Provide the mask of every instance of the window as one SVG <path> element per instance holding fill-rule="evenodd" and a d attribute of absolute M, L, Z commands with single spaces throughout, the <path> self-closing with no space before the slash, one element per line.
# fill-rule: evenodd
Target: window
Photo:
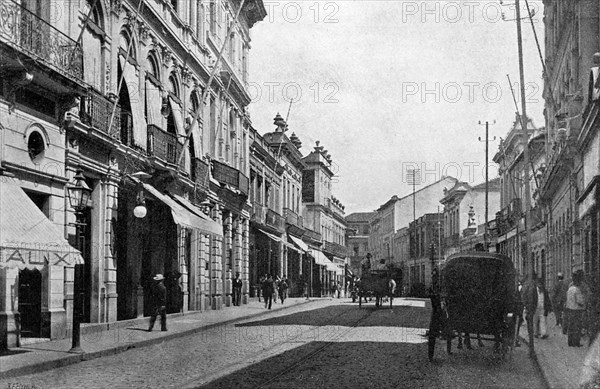
<path fill-rule="evenodd" d="M 204 5 L 202 4 L 202 0 L 198 0 L 197 2 L 196 13 L 196 37 L 202 42 L 203 42 L 203 38 L 204 18 Z"/>
<path fill-rule="evenodd" d="M 136 58 L 136 54 L 134 45 L 131 41 L 130 35 L 127 31 L 123 30 L 120 34 L 119 45 L 119 50 L 122 55 L 126 57 L 128 61 L 135 63 Z"/>
<path fill-rule="evenodd" d="M 29 134 L 27 143 L 28 153 L 31 159 L 34 163 L 38 163 L 44 156 L 46 148 L 45 140 L 42 134 L 38 131 L 34 130 Z"/>
<path fill-rule="evenodd" d="M 82 11 L 86 16 L 90 16 L 86 25 L 86 28 L 82 35 L 82 44 L 85 49 L 85 54 L 83 58 L 84 64 L 84 81 L 96 89 L 101 91 L 103 79 L 103 45 L 105 38 L 105 34 L 103 28 L 103 19 L 97 3 L 91 10 L 91 0 L 87 0 Z"/>
<path fill-rule="evenodd" d="M 178 11 L 178 0 L 170 0 L 171 5 L 173 8 L 176 14 Z"/>

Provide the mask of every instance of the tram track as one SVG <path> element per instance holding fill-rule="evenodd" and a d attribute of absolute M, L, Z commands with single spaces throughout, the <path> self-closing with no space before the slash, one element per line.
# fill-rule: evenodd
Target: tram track
<path fill-rule="evenodd" d="M 337 334 L 329 339 L 324 341 L 322 345 L 315 350 L 291 363 L 280 371 L 272 375 L 268 380 L 261 383 L 257 388 L 263 388 L 299 368 L 302 364 L 316 356 L 335 344 L 338 339 L 342 338 L 353 330 L 358 327 L 358 325 L 370 316 L 374 311 L 370 309 L 360 310 L 364 314 L 350 326 L 341 333 Z M 345 314 L 352 312 L 352 310 L 344 313 Z"/>
<path fill-rule="evenodd" d="M 250 360 L 236 360 L 220 367 L 218 371 L 200 376 L 191 377 L 185 382 L 179 382 L 177 387 L 186 388 L 199 388 L 210 387 L 211 383 L 231 373 L 290 350 L 290 345 L 306 344 L 311 342 L 305 338 L 306 332 L 317 331 L 321 327 L 326 327 L 346 316 L 354 313 L 355 309 L 350 309 L 322 323 L 310 327 L 309 331 L 305 331 L 277 342 L 273 342 Z M 337 332 L 332 336 L 328 337 L 318 341 L 324 343 L 315 350 L 304 356 L 289 364 L 278 372 L 272 373 L 267 381 L 252 386 L 254 387 L 261 388 L 292 372 L 308 360 L 325 350 L 358 326 L 363 321 L 369 317 L 374 310 L 369 309 L 361 310 L 361 317 L 353 322 L 343 332 Z"/>

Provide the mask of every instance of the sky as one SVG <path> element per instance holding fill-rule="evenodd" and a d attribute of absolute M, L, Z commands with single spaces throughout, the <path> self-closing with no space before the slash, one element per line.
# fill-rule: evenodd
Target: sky
<path fill-rule="evenodd" d="M 262 134 L 274 130 L 273 119 L 278 111 L 288 122 L 290 136 L 293 131 L 302 141 L 301 152 L 306 156 L 319 140 L 332 157 L 336 175 L 331 191 L 346 207 L 346 214 L 375 210 L 394 195 L 403 196 L 413 192 L 407 181 L 407 170 L 415 167 L 421 169 L 421 188 L 448 174 L 471 184 L 485 183 L 485 121 L 489 122 L 489 179 L 497 177 L 497 166 L 491 161 L 498 148 L 500 138 L 506 136 L 514 121 L 516 109 L 507 77 L 509 74 L 521 111 L 515 3 L 495 1 L 386 1 L 380 0 L 326 1 L 300 0 L 296 1 L 264 1 L 268 16 L 252 28 L 251 37 L 249 93 L 253 99 L 249 109 L 253 126 Z M 537 126 L 544 126 L 542 67 L 529 19 L 522 22 L 527 113 Z M 529 1 L 530 8 L 535 11 L 534 24 L 543 50 L 543 7 L 541 1 Z M 523 18 L 526 14 L 525 2 L 521 0 Z"/>

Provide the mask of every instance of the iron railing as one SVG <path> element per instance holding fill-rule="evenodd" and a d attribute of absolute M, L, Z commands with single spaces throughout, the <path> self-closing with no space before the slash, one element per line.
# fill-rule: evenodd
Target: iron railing
<path fill-rule="evenodd" d="M 149 155 L 159 158 L 168 163 L 175 164 L 179 155 L 182 151 L 182 146 L 177 139 L 177 135 L 167 132 L 152 124 L 149 124 L 147 128 L 148 130 L 148 146 L 147 148 Z"/>
<path fill-rule="evenodd" d="M 37 15 L 31 12 L 13 0 L 0 0 L 0 40 L 24 52 L 33 58 L 56 70 L 65 75 L 79 79 L 83 79 L 83 52 L 82 47 L 69 37 L 54 27 Z"/>
<path fill-rule="evenodd" d="M 323 250 L 329 253 L 339 257 L 345 258 L 347 254 L 347 249 L 346 247 L 336 243 L 325 241 L 322 246 Z"/>
<path fill-rule="evenodd" d="M 306 229 L 304 233 L 303 238 L 305 238 L 305 237 L 314 241 L 316 241 L 320 242 L 321 240 L 321 234 L 315 231 L 308 229 Z"/>
<path fill-rule="evenodd" d="M 81 101 L 80 114 L 80 118 L 83 123 L 96 129 L 108 135 L 113 138 L 120 138 L 120 126 L 121 110 L 119 105 L 112 102 L 96 91 L 92 90 Z M 114 106 L 114 117 L 111 129 L 108 128 L 112 113 Z"/>
<path fill-rule="evenodd" d="M 297 215 L 295 212 L 288 208 L 284 208 L 284 214 L 286 223 L 292 225 L 302 228 L 303 228 L 303 221 L 302 217 Z"/>
<path fill-rule="evenodd" d="M 270 209 L 267 209 L 266 217 L 265 220 L 265 224 L 278 230 L 284 230 L 284 218 L 276 212 Z"/>
<path fill-rule="evenodd" d="M 265 224 L 266 212 L 266 207 L 254 201 L 253 206 L 251 220 L 254 222 L 261 224 Z"/>
<path fill-rule="evenodd" d="M 247 196 L 249 191 L 249 179 L 240 171 L 234 168 L 223 163 L 217 161 L 213 161 L 213 169 L 212 171 L 214 179 L 222 183 L 230 185 L 237 189 L 239 189 L 243 194 Z"/>
<path fill-rule="evenodd" d="M 197 158 L 192 158 L 191 169 L 191 176 L 192 180 L 202 188 L 208 188 L 209 184 L 209 165 L 201 159 Z"/>

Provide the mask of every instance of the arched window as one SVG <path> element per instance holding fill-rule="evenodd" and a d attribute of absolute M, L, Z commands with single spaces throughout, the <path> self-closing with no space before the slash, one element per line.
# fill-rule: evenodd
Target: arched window
<path fill-rule="evenodd" d="M 155 81 L 160 81 L 160 75 L 158 62 L 154 54 L 151 52 L 148 56 L 146 62 L 146 69 L 147 73 L 155 78 Z"/>
<path fill-rule="evenodd" d="M 168 89 L 175 97 L 180 98 L 179 89 L 180 91 L 179 84 L 175 75 L 171 74 L 169 77 L 168 84 Z"/>
<path fill-rule="evenodd" d="M 199 94 L 196 92 L 192 92 L 190 96 L 191 108 L 191 114 L 194 115 L 195 115 L 198 110 L 200 106 L 200 101 L 199 103 L 200 98 Z M 200 118 L 201 117 L 197 118 L 200 119 Z"/>
<path fill-rule="evenodd" d="M 131 41 L 131 37 L 130 33 L 126 30 L 122 30 L 120 34 L 119 41 L 119 50 L 121 54 L 125 56 L 127 60 L 131 60 L 135 61 L 137 57 L 136 58 L 136 54 L 135 45 Z"/>
<path fill-rule="evenodd" d="M 101 92 L 103 88 L 104 60 L 103 45 L 105 41 L 104 23 L 103 16 L 99 3 L 92 0 L 86 0 L 81 12 L 85 15 L 89 17 L 82 35 L 82 46 L 85 47 L 84 64 L 84 81 Z M 95 4 L 92 10 L 92 4 Z"/>

